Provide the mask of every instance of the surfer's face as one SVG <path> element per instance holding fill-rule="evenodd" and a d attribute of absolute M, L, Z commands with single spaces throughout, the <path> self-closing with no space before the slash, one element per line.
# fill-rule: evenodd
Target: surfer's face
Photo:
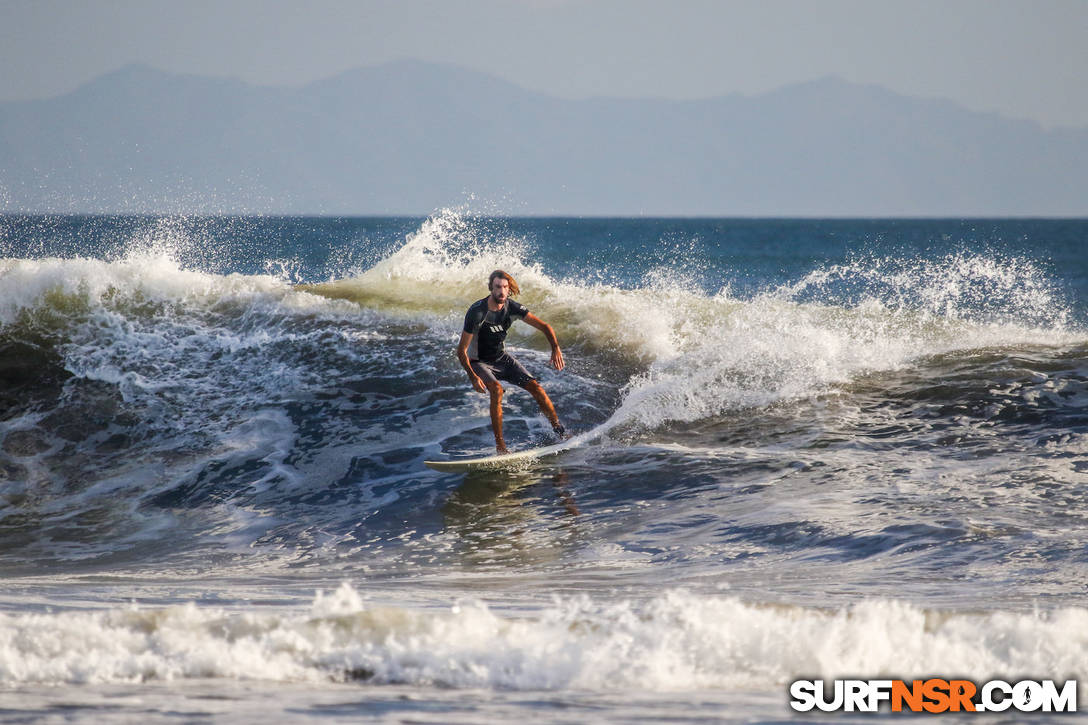
<path fill-rule="evenodd" d="M 491 287 L 491 296 L 495 303 L 500 305 L 504 304 L 509 295 L 509 282 L 505 279 L 496 277 L 493 281 Z"/>

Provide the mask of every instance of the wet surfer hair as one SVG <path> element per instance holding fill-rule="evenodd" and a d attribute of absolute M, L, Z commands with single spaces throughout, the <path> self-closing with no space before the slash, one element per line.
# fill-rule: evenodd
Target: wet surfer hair
<path fill-rule="evenodd" d="M 489 277 L 488 288 L 490 292 L 492 288 L 495 280 L 500 278 L 505 280 L 509 283 L 510 296 L 515 296 L 520 294 L 520 290 L 516 282 L 512 276 L 500 269 L 499 269 L 492 272 Z"/>

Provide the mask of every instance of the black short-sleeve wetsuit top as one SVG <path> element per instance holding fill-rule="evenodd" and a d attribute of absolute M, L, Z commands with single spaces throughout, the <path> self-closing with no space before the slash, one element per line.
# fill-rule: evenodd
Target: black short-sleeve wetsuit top
<path fill-rule="evenodd" d="M 464 332 L 474 335 L 468 350 L 468 355 L 471 360 L 479 360 L 492 363 L 505 353 L 504 342 L 508 330 L 516 319 L 524 319 L 529 312 L 528 308 L 509 298 L 501 310 L 493 311 L 488 309 L 488 297 L 472 304 L 465 316 Z"/>

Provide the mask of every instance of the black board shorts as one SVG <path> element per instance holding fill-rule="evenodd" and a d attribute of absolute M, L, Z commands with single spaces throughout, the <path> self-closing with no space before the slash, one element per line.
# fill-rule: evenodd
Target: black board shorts
<path fill-rule="evenodd" d="M 507 353 L 503 353 L 496 360 L 489 362 L 478 360 L 470 360 L 470 364 L 474 372 L 487 384 L 503 380 L 522 387 L 528 383 L 536 380 L 518 361 Z"/>

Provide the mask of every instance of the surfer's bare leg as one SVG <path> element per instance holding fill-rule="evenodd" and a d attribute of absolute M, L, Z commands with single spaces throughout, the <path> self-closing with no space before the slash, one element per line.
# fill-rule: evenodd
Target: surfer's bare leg
<path fill-rule="evenodd" d="M 555 409 L 549 397 L 537 380 L 530 380 L 525 383 L 524 388 L 531 394 L 538 404 L 541 411 L 555 430 L 562 435 L 565 431 L 560 423 Z"/>
<path fill-rule="evenodd" d="M 504 389 L 498 382 L 488 382 L 487 386 L 490 396 L 490 414 L 496 445 L 497 452 L 501 454 L 508 452 L 503 436 L 503 423 L 502 400 Z"/>

